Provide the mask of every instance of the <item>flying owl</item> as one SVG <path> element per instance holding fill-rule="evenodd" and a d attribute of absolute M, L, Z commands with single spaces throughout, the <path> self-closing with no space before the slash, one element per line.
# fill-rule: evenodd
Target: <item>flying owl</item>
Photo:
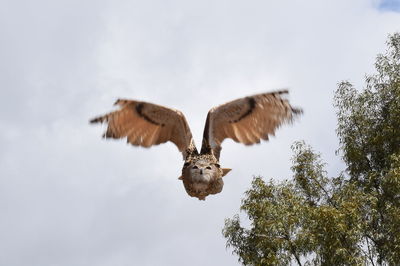
<path fill-rule="evenodd" d="M 292 107 L 284 96 L 288 93 L 287 89 L 273 92 L 254 95 L 238 99 L 213 108 L 208 113 L 205 125 L 201 149 L 199 153 L 196 147 L 189 127 L 184 115 L 180 111 L 155 104 L 139 101 L 123 99 L 117 100 L 115 104 L 119 106 L 117 110 L 90 120 L 90 123 L 100 123 L 105 122 L 109 125 L 103 137 L 117 139 L 126 138 L 127 142 L 135 146 L 149 147 L 170 141 L 174 143 L 182 154 L 184 160 L 182 174 L 179 178 L 182 182 L 187 193 L 192 197 L 196 197 L 200 200 L 205 200 L 207 195 L 221 193 L 224 184 L 222 179 L 231 169 L 221 167 L 219 163 L 222 142 L 229 137 L 237 142 L 249 145 L 260 143 L 261 139 L 268 140 L 269 135 L 274 135 L 275 130 L 283 124 L 292 122 L 295 116 L 302 113 L 301 109 Z"/>

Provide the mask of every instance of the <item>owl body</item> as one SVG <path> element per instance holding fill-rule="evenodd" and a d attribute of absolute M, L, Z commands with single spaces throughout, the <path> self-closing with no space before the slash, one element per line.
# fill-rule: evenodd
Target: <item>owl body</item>
<path fill-rule="evenodd" d="M 213 108 L 209 112 L 207 116 L 203 134 L 202 148 L 199 153 L 193 140 L 191 132 L 185 117 L 180 111 L 154 104 L 140 101 L 120 99 L 115 103 L 120 109 L 92 119 L 91 123 L 108 122 L 108 128 L 102 137 L 118 139 L 126 138 L 127 142 L 135 146 L 149 147 L 170 141 L 176 145 L 182 154 L 185 161 L 182 170 L 182 174 L 179 178 L 183 183 L 185 189 L 189 196 L 204 200 L 207 195 L 221 193 L 224 183 L 222 178 L 232 169 L 220 168 L 219 161 L 222 141 L 227 138 L 246 145 L 260 143 L 261 139 L 268 140 L 270 135 L 274 136 L 275 130 L 285 123 L 291 122 L 296 115 L 300 114 L 302 110 L 291 106 L 286 98 L 280 96 L 287 94 L 286 90 L 260 94 L 238 99 Z"/>
<path fill-rule="evenodd" d="M 182 180 L 186 191 L 191 197 L 196 197 L 201 200 L 205 200 L 205 197 L 211 194 L 216 194 L 222 191 L 224 183 L 222 177 L 228 173 L 232 169 L 222 169 L 216 157 L 212 154 L 200 154 L 189 156 L 185 162 L 182 169 L 182 175 L 178 178 Z"/>

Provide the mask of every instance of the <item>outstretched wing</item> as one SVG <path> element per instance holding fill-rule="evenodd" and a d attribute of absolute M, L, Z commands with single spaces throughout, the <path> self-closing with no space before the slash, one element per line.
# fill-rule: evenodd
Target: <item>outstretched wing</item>
<path fill-rule="evenodd" d="M 176 145 L 185 158 L 190 149 L 195 149 L 194 143 L 192 137 L 188 124 L 183 114 L 179 111 L 150 103 L 131 100 L 120 99 L 115 102 L 121 109 L 92 119 L 89 123 L 98 123 L 107 122 L 108 126 L 106 131 L 102 137 L 118 139 L 126 137 L 128 143 L 137 146 L 148 147 L 171 141 Z"/>
<path fill-rule="evenodd" d="M 212 152 L 219 159 L 221 144 L 225 138 L 230 138 L 237 142 L 249 145 L 260 142 L 260 139 L 268 140 L 268 135 L 274 135 L 275 130 L 280 127 L 283 123 L 292 121 L 295 115 L 302 113 L 302 109 L 293 108 L 286 99 L 281 97 L 289 92 L 286 90 L 273 92 L 255 95 L 238 99 L 216 107 L 211 109 L 208 114 L 203 136 L 203 143 L 201 153 L 207 153 Z"/>

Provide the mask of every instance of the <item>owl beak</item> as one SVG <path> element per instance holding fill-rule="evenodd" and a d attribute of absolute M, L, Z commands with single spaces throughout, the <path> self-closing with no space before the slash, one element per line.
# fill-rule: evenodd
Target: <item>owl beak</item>
<path fill-rule="evenodd" d="M 203 173 L 203 170 L 201 168 L 200 170 L 200 175 L 204 174 Z"/>

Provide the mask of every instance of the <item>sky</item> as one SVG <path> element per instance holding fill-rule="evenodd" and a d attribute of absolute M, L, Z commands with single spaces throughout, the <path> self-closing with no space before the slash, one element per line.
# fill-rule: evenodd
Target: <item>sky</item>
<path fill-rule="evenodd" d="M 400 12 L 400 0 L 384 0 L 379 3 L 379 8 L 386 11 L 395 11 Z"/>
<path fill-rule="evenodd" d="M 230 0 L 183 1 L 71 0 L 49 1 L 3 0 L 0 16 L 0 216 L 0 265 L 17 266 L 37 266 L 194 265 L 239 265 L 221 233 L 225 219 L 238 213 L 243 194 L 250 186 L 253 175 L 259 175 L 277 182 L 291 177 L 291 146 L 294 141 L 304 140 L 323 156 L 332 177 L 345 168 L 335 153 L 339 145 L 335 134 L 336 120 L 331 98 L 338 82 L 348 80 L 361 90 L 365 74 L 374 72 L 374 61 L 377 54 L 385 51 L 385 42 L 389 34 L 400 30 L 399 1 L 357 0 L 250 1 Z M 175 108 L 184 112 L 199 146 L 207 112 L 212 107 L 240 97 L 289 87 L 291 104 L 304 108 L 304 115 L 292 125 L 282 127 L 271 141 L 249 147 L 228 140 L 224 142 L 221 157 L 221 166 L 234 169 L 225 177 L 224 191 L 203 201 L 188 197 L 178 178 L 183 162 L 177 148 L 170 143 L 146 149 L 128 146 L 124 141 L 106 141 L 100 138 L 105 127 L 88 125 L 88 119 L 111 110 L 113 102 L 120 97 L 147 101 Z"/>

